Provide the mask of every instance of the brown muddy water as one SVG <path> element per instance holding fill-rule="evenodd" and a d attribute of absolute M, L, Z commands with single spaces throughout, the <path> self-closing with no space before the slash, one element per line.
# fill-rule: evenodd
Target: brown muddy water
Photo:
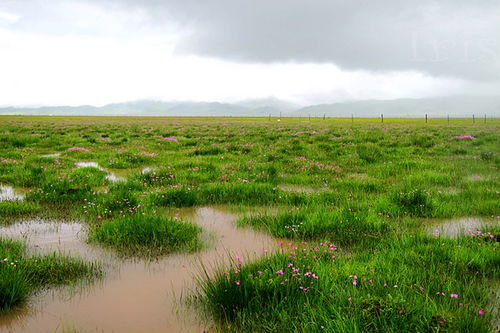
<path fill-rule="evenodd" d="M 44 223 L 40 220 L 17 223 L 7 227 L 0 228 L 0 234 L 15 237 L 25 237 L 29 244 L 38 248 L 42 252 L 49 250 L 59 250 L 65 253 L 103 262 L 108 272 L 103 280 L 76 291 L 70 287 L 48 290 L 33 297 L 28 306 L 4 316 L 0 316 L 0 332 L 63 332 L 67 330 L 82 332 L 197 332 L 212 331 L 214 326 L 213 322 L 182 302 L 184 296 L 194 291 L 196 287 L 196 280 L 200 275 L 203 265 L 209 274 L 221 265 L 228 265 L 237 254 L 249 260 L 261 256 L 275 248 L 276 241 L 264 234 L 248 229 L 237 229 L 234 225 L 235 216 L 220 209 L 200 208 L 195 210 L 179 210 L 181 217 L 195 222 L 204 228 L 204 238 L 209 244 L 206 249 L 192 254 L 172 254 L 153 262 L 136 259 L 119 259 L 112 252 L 85 244 L 86 230 L 80 223 Z"/>

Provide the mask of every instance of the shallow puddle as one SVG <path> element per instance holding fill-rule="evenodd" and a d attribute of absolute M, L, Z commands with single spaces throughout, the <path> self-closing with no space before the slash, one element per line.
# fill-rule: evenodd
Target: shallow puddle
<path fill-rule="evenodd" d="M 306 186 L 294 185 L 279 185 L 278 188 L 283 191 L 287 192 L 302 193 L 307 194 L 318 193 L 323 191 L 327 189 L 319 188 L 315 188 Z"/>
<path fill-rule="evenodd" d="M 125 181 L 126 179 L 125 177 L 119 176 L 116 174 L 121 171 L 112 170 L 114 171 L 103 169 L 97 162 L 87 161 L 80 161 L 75 164 L 76 168 L 92 167 L 105 172 L 107 173 L 106 177 L 109 181 L 114 182 Z"/>
<path fill-rule="evenodd" d="M 486 220 L 486 219 L 467 217 L 461 218 L 448 220 L 436 222 L 433 226 L 429 231 L 436 236 L 455 238 L 462 236 L 469 235 L 478 231 L 484 231 L 486 228 L 498 225 L 500 222 L 500 220 L 496 219 Z"/>
<path fill-rule="evenodd" d="M 257 257 L 274 248 L 276 242 L 267 235 L 248 229 L 237 229 L 234 225 L 235 216 L 226 212 L 209 208 L 201 208 L 194 210 L 178 210 L 182 218 L 190 217 L 205 229 L 205 238 L 209 240 L 209 246 L 202 251 L 192 254 L 173 254 L 154 262 L 148 262 L 136 259 L 122 260 L 112 256 L 112 260 L 120 267 L 111 271 L 102 282 L 88 287 L 85 291 L 72 296 L 62 290 L 42 293 L 34 298 L 28 311 L 19 311 L 0 318 L 0 331 L 11 332 L 46 332 L 63 331 L 64 327 L 86 332 L 202 332 L 212 330 L 213 324 L 205 318 L 201 318 L 194 309 L 187 308 L 182 305 L 181 298 L 194 289 L 203 265 L 208 272 L 213 272 L 216 266 L 227 265 L 236 254 L 248 259 Z M 34 232 L 27 236 L 30 243 L 44 249 L 53 248 L 47 244 L 62 244 L 56 247 L 75 255 L 81 255 L 110 261 L 109 252 L 85 244 L 81 225 L 60 223 L 59 230 L 62 235 L 58 236 L 45 227 L 34 227 Z M 15 234 L 15 227 L 11 225 L 11 236 Z M 25 227 L 18 226 L 18 235 Z"/>
<path fill-rule="evenodd" d="M 45 157 L 48 158 L 53 157 L 57 157 L 61 156 L 61 153 L 53 153 L 49 154 L 45 154 L 39 156 L 41 157 Z"/>
<path fill-rule="evenodd" d="M 27 242 L 32 250 L 43 253 L 58 252 L 79 256 L 86 259 L 101 259 L 104 251 L 89 246 L 85 243 L 86 237 L 86 231 L 84 226 L 77 221 L 73 222 L 70 221 L 66 222 L 48 221 L 43 219 L 32 219 L 24 221 L 22 220 L 6 226 L 0 226 L 0 234 L 3 237 L 22 239 Z"/>
<path fill-rule="evenodd" d="M 0 202 L 5 201 L 11 201 L 22 200 L 24 199 L 24 195 L 15 190 L 12 186 L 4 185 L 0 185 Z"/>

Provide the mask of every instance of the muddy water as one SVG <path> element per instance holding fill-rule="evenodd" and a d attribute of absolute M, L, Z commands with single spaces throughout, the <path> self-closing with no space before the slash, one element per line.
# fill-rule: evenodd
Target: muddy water
<path fill-rule="evenodd" d="M 146 262 L 139 260 L 120 260 L 106 252 L 86 245 L 83 240 L 81 227 L 66 225 L 60 227 L 61 234 L 69 234 L 61 239 L 61 249 L 75 255 L 97 257 L 119 266 L 119 269 L 111 269 L 103 282 L 89 287 L 86 291 L 71 297 L 63 291 L 47 292 L 36 297 L 32 303 L 30 310 L 6 316 L 0 317 L 0 332 L 45 332 L 64 331 L 64 327 L 76 328 L 78 332 L 196 332 L 209 331 L 213 324 L 205 318 L 200 318 L 195 311 L 184 307 L 180 301 L 182 295 L 194 290 L 196 276 L 201 272 L 201 263 L 211 272 L 216 265 L 228 264 L 230 258 L 238 254 L 250 259 L 264 254 L 267 250 L 271 250 L 276 242 L 266 235 L 247 229 L 236 229 L 233 224 L 235 216 L 226 212 L 209 208 L 201 208 L 194 211 L 181 211 L 181 217 L 191 216 L 194 221 L 208 231 L 204 236 L 209 242 L 209 247 L 195 254 L 177 254 L 168 256 L 156 262 Z M 44 232 L 34 233 L 29 236 L 29 241 L 42 249 L 53 248 L 53 244 L 60 242 L 49 238 L 58 236 L 45 230 L 45 237 L 40 236 Z"/>
<path fill-rule="evenodd" d="M 12 186 L 4 185 L 0 185 L 0 202 L 5 201 L 9 201 L 22 200 L 24 199 L 24 195 L 15 190 Z"/>
<path fill-rule="evenodd" d="M 26 241 L 30 246 L 30 250 L 34 252 L 41 252 L 45 253 L 58 252 L 65 254 L 70 254 L 89 259 L 98 259 L 102 261 L 103 255 L 110 252 L 103 249 L 88 246 L 85 242 L 86 238 L 86 230 L 84 226 L 77 221 L 69 221 L 65 222 L 49 221 L 42 219 L 32 219 L 24 221 L 22 220 L 7 226 L 0 226 L 0 235 L 4 237 L 22 239 Z"/>
<path fill-rule="evenodd" d="M 454 219 L 436 222 L 430 230 L 430 232 L 436 236 L 455 238 L 473 233 L 478 231 L 482 231 L 486 228 L 500 224 L 500 219 L 484 219 L 468 217 Z"/>

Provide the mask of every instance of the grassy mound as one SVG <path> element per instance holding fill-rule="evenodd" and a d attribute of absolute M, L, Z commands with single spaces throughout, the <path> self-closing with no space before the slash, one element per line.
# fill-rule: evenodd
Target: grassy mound
<path fill-rule="evenodd" d="M 141 215 L 137 214 L 132 216 L 118 218 L 109 222 L 105 222 L 99 227 L 92 230 L 89 235 L 90 241 L 98 242 L 111 247 L 123 254 L 145 255 L 159 255 L 168 253 L 179 250 L 193 251 L 201 247 L 201 242 L 198 236 L 201 230 L 201 228 L 193 224 L 170 218 L 153 215 Z"/>

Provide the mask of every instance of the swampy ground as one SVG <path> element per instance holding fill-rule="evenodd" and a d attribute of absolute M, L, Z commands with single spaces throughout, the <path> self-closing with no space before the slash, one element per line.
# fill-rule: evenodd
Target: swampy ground
<path fill-rule="evenodd" d="M 387 120 L 297 119 L 80 117 L 1 117 L 0 123 L 0 331 L 27 332 L 35 326 L 50 331 L 152 331 L 395 332 L 494 332 L 499 328 L 499 309 L 500 159 L 500 120 L 473 123 L 469 120 Z M 127 301 L 127 290 L 143 290 L 137 309 L 149 309 L 134 316 L 134 304 Z M 191 309 L 181 325 L 169 313 L 173 304 Z M 46 297 L 48 291 L 72 288 L 70 295 Z M 59 233 L 59 240 L 47 248 L 46 243 Z M 55 223 L 50 233 L 35 233 Z M 172 298 L 158 298 L 162 293 L 176 295 Z M 127 309 L 131 312 L 126 317 L 118 315 Z M 120 311 L 112 311 L 114 299 Z M 70 299 L 73 306 L 63 306 Z"/>

